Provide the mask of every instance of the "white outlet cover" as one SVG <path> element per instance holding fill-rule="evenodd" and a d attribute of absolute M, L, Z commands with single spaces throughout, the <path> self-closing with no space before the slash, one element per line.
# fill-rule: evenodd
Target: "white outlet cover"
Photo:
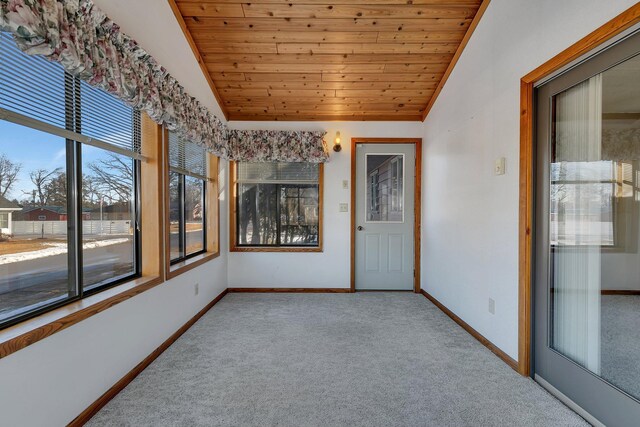
<path fill-rule="evenodd" d="M 347 180 L 343 180 L 342 183 L 342 188 L 344 189 L 348 189 L 349 187 L 349 181 Z"/>
<path fill-rule="evenodd" d="M 348 212 L 348 203 L 339 203 L 339 212 Z"/>
<path fill-rule="evenodd" d="M 501 157 L 495 160 L 494 169 L 494 174 L 497 175 L 504 175 L 506 171 L 506 161 L 505 157 Z"/>
<path fill-rule="evenodd" d="M 491 298 L 489 298 L 488 310 L 491 314 L 495 314 L 495 300 L 494 300 Z"/>

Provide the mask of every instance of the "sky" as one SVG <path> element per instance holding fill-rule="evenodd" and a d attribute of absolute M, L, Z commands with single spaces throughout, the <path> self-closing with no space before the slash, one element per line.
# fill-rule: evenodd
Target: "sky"
<path fill-rule="evenodd" d="M 27 55 L 19 51 L 7 34 L 0 34 L 0 107 L 60 127 L 64 127 L 64 72 L 59 64 L 46 61 L 40 57 Z M 18 180 L 6 196 L 11 200 L 15 199 L 22 200 L 28 197 L 24 192 L 30 193 L 35 188 L 29 177 L 30 172 L 39 169 L 53 170 L 59 167 L 65 168 L 66 159 L 65 140 L 60 137 L 0 119 L 0 153 L 8 157 L 11 161 L 22 165 Z M 90 86 L 83 82 L 80 89 L 82 134 L 120 146 L 129 148 L 131 144 L 132 124 L 132 109 L 112 95 Z M 106 158 L 108 153 L 104 150 L 83 144 L 82 151 L 82 159 L 84 165 Z"/>
<path fill-rule="evenodd" d="M 20 201 L 28 197 L 24 192 L 30 193 L 35 188 L 29 177 L 29 173 L 34 170 L 41 169 L 53 170 L 59 167 L 65 169 L 66 159 L 66 146 L 64 138 L 49 134 L 5 121 L 0 119 L 0 153 L 5 154 L 13 163 L 19 163 L 23 166 L 18 176 L 18 180 L 6 196 L 10 200 L 16 199 Z M 107 158 L 108 152 L 104 150 L 83 144 L 82 153 L 83 166 L 98 160 Z"/>

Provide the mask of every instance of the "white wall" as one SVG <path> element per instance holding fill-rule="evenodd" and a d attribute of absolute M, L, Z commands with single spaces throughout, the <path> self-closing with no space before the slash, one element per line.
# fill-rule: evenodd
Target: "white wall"
<path fill-rule="evenodd" d="M 537 0 L 493 0 L 424 124 L 423 181 L 423 216 L 422 287 L 513 358 L 517 358 L 518 300 L 518 216 L 519 102 L 520 78 L 635 3 L 631 0 L 608 1 L 596 0 Z M 493 161 L 503 155 L 507 160 L 507 173 L 502 176 L 493 176 Z M 488 298 L 496 300 L 496 313 L 492 316 L 488 311 Z"/>
<path fill-rule="evenodd" d="M 324 249 L 322 253 L 287 253 L 237 252 L 229 254 L 228 279 L 229 287 L 251 287 L 350 288 L 350 213 L 339 213 L 339 203 L 350 203 L 350 189 L 342 189 L 342 180 L 350 180 L 350 146 L 352 137 L 402 137 L 411 138 L 422 137 L 422 123 L 415 122 L 231 122 L 229 127 L 236 129 L 313 130 L 324 130 L 328 132 L 325 138 L 330 147 L 331 160 L 325 164 L 324 177 L 324 220 L 323 243 Z M 336 131 L 340 131 L 343 148 L 338 154 L 331 150 Z"/>

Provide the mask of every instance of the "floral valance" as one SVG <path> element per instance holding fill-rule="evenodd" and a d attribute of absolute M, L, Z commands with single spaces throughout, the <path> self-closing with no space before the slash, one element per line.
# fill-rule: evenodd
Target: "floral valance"
<path fill-rule="evenodd" d="M 229 140 L 228 151 L 230 160 L 253 162 L 305 162 L 322 163 L 328 160 L 328 150 L 324 139 L 325 131 L 272 131 L 250 130 L 229 130 Z"/>
<path fill-rule="evenodd" d="M 247 161 L 302 161 L 323 162 L 328 159 L 328 150 L 317 132 L 230 131 L 224 123 L 185 91 L 174 77 L 132 39 L 120 31 L 119 26 L 112 21 L 90 0 L 0 0 L 0 30 L 12 33 L 19 48 L 27 54 L 41 55 L 50 60 L 58 62 L 70 73 L 114 95 L 131 106 L 146 112 L 155 122 L 165 125 L 185 139 L 202 145 L 209 151 L 220 158 Z"/>
<path fill-rule="evenodd" d="M 114 95 L 133 107 L 147 112 L 153 120 L 168 127 L 187 139 L 205 145 L 212 153 L 226 158 L 226 126 L 220 119 L 214 116 L 194 98 L 187 94 L 182 86 L 160 65 L 132 39 L 120 31 L 119 26 L 112 21 L 90 0 L 0 0 L 0 30 L 12 32 L 18 47 L 26 53 L 41 55 L 50 60 L 58 62 L 70 73 Z"/>

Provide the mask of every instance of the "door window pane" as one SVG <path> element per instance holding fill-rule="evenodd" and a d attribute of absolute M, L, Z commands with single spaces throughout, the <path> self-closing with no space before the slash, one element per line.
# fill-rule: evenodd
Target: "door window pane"
<path fill-rule="evenodd" d="M 635 57 L 554 96 L 549 198 L 549 231 L 551 266 L 551 347 L 587 369 L 634 396 L 640 399 L 640 362 L 638 358 L 640 314 L 640 118 L 640 57 Z"/>
<path fill-rule="evenodd" d="M 6 221 L 2 221 L 0 239 L 0 321 L 11 318 L 65 299 L 77 295 L 75 288 L 69 285 L 67 223 L 66 146 L 65 139 L 0 120 L 0 207 L 6 216 Z M 11 228 L 8 222 L 8 212 L 12 215 Z"/>
<path fill-rule="evenodd" d="M 366 161 L 367 184 L 366 199 L 366 222 L 404 222 L 404 155 L 400 154 L 366 154 Z"/>
<path fill-rule="evenodd" d="M 91 146 L 82 146 L 82 222 L 83 284 L 86 290 L 102 283 L 131 275 L 136 272 L 134 231 L 135 225 L 135 214 L 134 159 Z"/>
<path fill-rule="evenodd" d="M 185 214 L 184 212 L 185 224 L 186 254 L 189 255 L 204 250 L 204 202 L 204 181 L 198 178 L 185 176 Z"/>

